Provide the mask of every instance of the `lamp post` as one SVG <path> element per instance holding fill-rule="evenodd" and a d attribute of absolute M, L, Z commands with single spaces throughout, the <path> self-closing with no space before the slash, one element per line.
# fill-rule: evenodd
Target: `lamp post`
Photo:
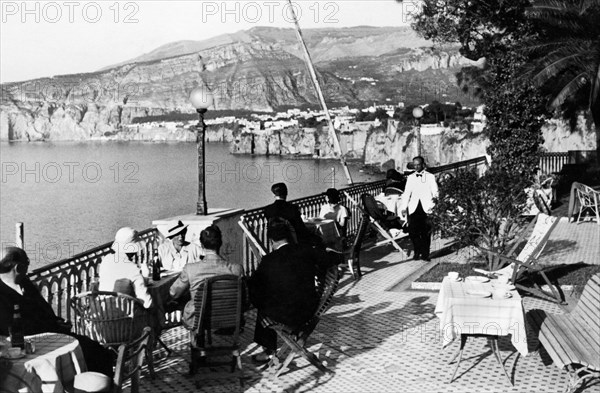
<path fill-rule="evenodd" d="M 196 110 L 199 116 L 199 121 L 196 127 L 197 131 L 198 170 L 198 198 L 196 215 L 207 215 L 207 206 L 205 184 L 205 135 L 206 125 L 204 121 L 204 115 L 213 103 L 214 99 L 212 94 L 209 89 L 204 86 L 199 86 L 192 90 L 189 98 L 191 103 Z"/>
<path fill-rule="evenodd" d="M 422 155 L 421 142 L 421 132 L 420 127 L 421 129 L 420 120 L 424 114 L 423 109 L 418 106 L 413 109 L 412 114 L 415 119 L 416 132 L 417 142 L 417 155 L 420 156 Z"/>

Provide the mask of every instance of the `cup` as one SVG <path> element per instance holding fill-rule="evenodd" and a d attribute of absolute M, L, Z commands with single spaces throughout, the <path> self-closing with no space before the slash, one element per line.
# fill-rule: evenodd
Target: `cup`
<path fill-rule="evenodd" d="M 500 284 L 508 284 L 509 278 L 509 276 L 503 275 L 499 276 L 498 275 L 497 282 Z"/>
<path fill-rule="evenodd" d="M 457 281 L 459 277 L 459 273 L 457 272 L 449 272 L 448 275 L 448 277 L 450 280 Z"/>
<path fill-rule="evenodd" d="M 494 292 L 494 298 L 497 299 L 502 299 L 506 298 L 507 294 L 507 293 L 506 289 L 502 288 L 497 288 Z"/>

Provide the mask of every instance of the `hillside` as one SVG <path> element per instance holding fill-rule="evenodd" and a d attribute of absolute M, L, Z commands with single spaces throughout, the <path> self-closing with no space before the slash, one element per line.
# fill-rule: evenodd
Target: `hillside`
<path fill-rule="evenodd" d="M 267 27 L 257 27 L 252 29 L 199 41 L 183 41 L 164 45 L 151 52 L 96 72 L 39 79 L 17 83 L 3 84 L 0 105 L 0 140 L 83 140 L 114 132 L 137 117 L 160 115 L 174 111 L 193 112 L 188 100 L 189 92 L 202 82 L 211 88 L 215 96 L 215 108 L 222 110 L 235 109 L 270 111 L 282 107 L 318 103 L 293 30 Z M 395 103 L 401 101 L 424 103 L 434 99 L 468 104 L 476 102 L 457 89 L 454 75 L 463 64 L 472 64 L 460 56 L 455 47 L 431 50 L 430 44 L 405 27 L 362 27 L 306 30 L 305 34 L 327 102 L 358 106 L 375 101 Z"/>

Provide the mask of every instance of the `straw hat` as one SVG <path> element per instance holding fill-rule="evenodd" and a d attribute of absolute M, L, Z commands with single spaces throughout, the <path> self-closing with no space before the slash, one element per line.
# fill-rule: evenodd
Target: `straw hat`
<path fill-rule="evenodd" d="M 124 227 L 119 229 L 115 235 L 115 239 L 112 245 L 112 249 L 116 252 L 133 253 L 138 253 L 141 249 L 141 244 L 140 244 L 137 231 L 129 227 Z"/>
<path fill-rule="evenodd" d="M 183 224 L 182 221 L 178 221 L 178 223 L 174 226 L 168 229 L 166 235 L 164 235 L 168 238 L 170 238 L 174 237 L 187 230 L 188 226 Z"/>

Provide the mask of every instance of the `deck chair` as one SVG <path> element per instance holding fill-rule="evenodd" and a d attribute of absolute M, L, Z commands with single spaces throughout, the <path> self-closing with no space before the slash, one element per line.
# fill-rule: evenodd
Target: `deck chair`
<path fill-rule="evenodd" d="M 115 292 L 95 291 L 97 292 L 85 292 L 72 297 L 70 301 L 75 313 L 75 321 L 78 333 L 85 335 L 100 344 L 117 352 L 119 347 L 124 344 L 129 344 L 141 336 L 146 326 L 152 326 L 153 321 L 151 312 L 143 307 L 143 302 L 135 297 Z M 152 346 L 150 346 L 147 353 L 148 365 L 151 376 L 155 376 L 153 364 Z M 153 343 L 153 335 L 150 342 Z"/>
<path fill-rule="evenodd" d="M 130 393 L 139 393 L 140 370 L 143 366 L 144 358 L 148 351 L 150 344 L 152 332 L 150 327 L 145 327 L 141 336 L 137 339 L 127 345 L 123 344 L 119 346 L 114 377 L 112 380 L 106 375 L 95 372 L 84 372 L 76 375 L 74 381 L 74 393 L 97 392 L 121 393 L 123 390 L 123 384 L 127 379 L 131 379 Z"/>
<path fill-rule="evenodd" d="M 243 375 L 239 341 L 242 315 L 243 282 L 241 277 L 233 275 L 220 275 L 206 279 L 197 291 L 194 297 L 195 313 L 193 328 L 190 332 L 191 355 L 190 374 L 194 375 L 199 367 L 210 367 L 224 365 L 230 365 L 233 373 L 237 365 L 239 372 L 240 384 L 243 383 Z M 232 329 L 232 335 L 226 339 L 230 343 L 225 344 L 213 345 L 212 334 L 215 329 Z M 231 361 L 207 361 L 212 357 L 222 357 L 231 356 Z M 223 377 L 223 374 L 212 374 L 210 378 Z"/>
<path fill-rule="evenodd" d="M 535 218 L 519 236 L 510 250 L 505 254 L 501 254 L 484 248 L 478 247 L 481 251 L 488 253 L 491 257 L 498 258 L 501 263 L 506 263 L 506 266 L 496 271 L 488 271 L 481 269 L 473 269 L 476 271 L 491 277 L 504 276 L 510 276 L 513 284 L 520 290 L 551 301 L 564 304 L 564 300 L 557 282 L 551 283 L 546 274 L 543 268 L 537 265 L 537 260 L 544 248 L 552 231 L 559 222 L 559 218 L 540 213 Z M 534 275 L 539 275 L 550 289 L 551 293 L 545 291 L 532 279 Z M 531 233 L 529 239 L 517 255 L 517 250 L 522 243 L 524 237 L 527 233 Z M 534 284 L 533 288 L 520 284 L 527 278 Z"/>
<path fill-rule="evenodd" d="M 316 277 L 317 283 L 317 290 L 320 300 L 317 308 L 312 318 L 303 326 L 298 329 L 294 329 L 288 326 L 279 323 L 267 317 L 263 317 L 260 322 L 265 327 L 273 329 L 281 339 L 283 343 L 282 347 L 278 350 L 276 355 L 268 364 L 269 371 L 277 378 L 288 366 L 293 359 L 297 356 L 303 357 L 322 372 L 330 372 L 330 370 L 312 353 L 307 350 L 305 346 L 310 335 L 315 329 L 321 317 L 329 307 L 339 283 L 339 271 L 336 264 L 328 269 L 324 278 Z"/>
<path fill-rule="evenodd" d="M 400 231 L 402 224 L 398 217 L 393 215 L 387 216 L 378 205 L 377 202 L 371 194 L 362 194 L 361 197 L 362 206 L 346 193 L 348 198 L 364 215 L 368 217 L 369 222 L 385 240 L 375 243 L 376 246 L 391 243 L 395 249 L 407 256 L 404 251 L 396 241 L 406 236 L 407 235 Z M 390 230 L 397 230 L 397 234 L 392 234 Z"/>

